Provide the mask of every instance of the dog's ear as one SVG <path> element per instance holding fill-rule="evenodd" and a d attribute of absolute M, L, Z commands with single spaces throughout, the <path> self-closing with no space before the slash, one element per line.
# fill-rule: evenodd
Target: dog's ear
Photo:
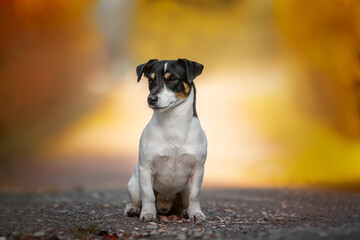
<path fill-rule="evenodd" d="M 201 74 L 204 67 L 202 64 L 192 61 L 191 61 L 187 59 L 180 59 L 180 57 L 177 61 L 181 63 L 184 67 L 185 66 L 187 78 L 188 82 L 191 84 L 194 79 L 199 75 Z"/>
<path fill-rule="evenodd" d="M 155 63 L 159 61 L 156 59 L 152 59 L 150 60 L 146 63 L 142 64 L 138 66 L 137 66 L 136 70 L 137 76 L 137 82 L 139 82 L 143 73 L 148 73 L 148 72 L 153 65 Z"/>

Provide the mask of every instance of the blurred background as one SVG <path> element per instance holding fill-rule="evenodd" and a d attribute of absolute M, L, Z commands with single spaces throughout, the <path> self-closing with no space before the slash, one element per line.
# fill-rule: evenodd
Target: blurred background
<path fill-rule="evenodd" d="M 153 58 L 164 59 L 188 58 L 203 64 L 206 68 L 195 81 L 198 90 L 197 103 L 199 117 L 209 142 L 204 183 L 205 188 L 296 186 L 338 188 L 360 190 L 360 2 L 356 0 L 169 0 L 77 0 L 0 0 L 0 189 L 4 191 L 95 189 L 124 189 L 137 159 L 139 137 L 153 112 L 146 105 L 147 85 L 145 79 L 136 84 L 135 67 Z"/>

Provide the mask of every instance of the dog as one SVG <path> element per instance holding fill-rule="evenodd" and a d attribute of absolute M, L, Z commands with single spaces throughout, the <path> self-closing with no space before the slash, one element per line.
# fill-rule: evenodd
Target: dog
<path fill-rule="evenodd" d="M 143 130 L 140 140 L 139 153 L 139 160 L 128 183 L 128 202 L 125 209 L 124 214 L 130 216 L 140 216 L 140 221 L 148 222 L 157 220 L 157 213 L 164 215 L 181 212 L 193 221 L 205 221 L 206 218 L 201 209 L 200 202 L 200 191 L 203 179 L 205 162 L 207 155 L 207 139 L 199 121 L 196 110 L 196 90 L 193 80 L 202 73 L 204 66 L 196 62 L 185 59 L 159 61 L 154 58 L 145 63 L 137 66 L 136 70 L 138 83 L 143 75 L 148 79 L 149 94 L 147 98 L 147 104 L 153 111 L 152 118 Z"/>

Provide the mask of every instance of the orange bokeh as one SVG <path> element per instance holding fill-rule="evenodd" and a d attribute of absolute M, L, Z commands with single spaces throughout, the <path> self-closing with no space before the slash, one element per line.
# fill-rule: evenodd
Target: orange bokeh
<path fill-rule="evenodd" d="M 204 183 L 205 187 L 231 188 L 249 186 L 320 186 L 358 189 L 360 182 L 360 137 L 359 60 L 360 22 L 358 16 L 360 5 L 356 0 L 336 1 L 326 4 L 321 0 L 303 2 L 279 0 L 269 1 L 219 1 L 215 0 L 175 1 L 124 0 L 76 1 L 17 0 L 13 1 L 0 1 L 0 97 L 0 186 L 2 190 L 94 188 L 124 188 L 137 158 L 138 143 L 142 129 L 153 114 L 146 104 L 147 86 L 145 79 L 136 84 L 135 67 L 151 58 L 168 59 L 187 58 L 205 64 L 204 73 L 195 80 L 198 91 L 197 100 L 199 118 L 208 137 L 209 146 Z"/>

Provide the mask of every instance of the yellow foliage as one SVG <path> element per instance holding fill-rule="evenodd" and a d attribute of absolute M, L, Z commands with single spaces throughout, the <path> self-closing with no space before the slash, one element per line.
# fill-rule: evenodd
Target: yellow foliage
<path fill-rule="evenodd" d="M 246 24 L 244 20 L 245 10 L 249 8 L 241 1 L 204 1 L 200 0 L 192 1 L 169 1 L 165 0 L 153 1 L 143 0 L 139 2 L 135 17 L 133 28 L 129 44 L 131 52 L 129 53 L 138 61 L 145 61 L 150 58 L 171 59 L 182 57 L 196 60 L 206 65 L 208 63 L 217 62 L 221 59 L 229 62 L 240 52 L 243 47 L 243 38 L 246 33 Z"/>
<path fill-rule="evenodd" d="M 359 188 L 360 180 L 360 142 L 356 141 L 352 141 L 343 137 L 329 125 L 305 115 L 294 107 L 291 99 L 287 96 L 280 96 L 270 95 L 265 96 L 261 99 L 254 99 L 248 106 L 250 113 L 263 128 L 263 130 L 271 141 L 282 148 L 283 150 L 280 154 L 268 160 L 266 164 L 274 170 L 269 173 L 261 173 L 262 168 L 256 165 L 249 167 L 249 175 L 257 176 L 258 181 L 269 182 L 273 184 L 285 184 L 305 186 L 320 186 L 348 188 L 354 189 Z M 264 106 L 264 102 L 268 102 L 272 106 Z"/>
<path fill-rule="evenodd" d="M 321 101 L 321 98 L 329 99 L 334 103 L 328 107 L 331 114 L 327 116 L 339 130 L 350 136 L 360 136 L 360 44 L 360 2 L 356 0 L 335 0 L 331 1 L 321 0 L 296 0 L 292 1 L 282 0 L 275 0 L 275 16 L 286 40 L 292 43 L 292 44 L 298 52 L 306 61 L 311 70 L 316 71 L 320 71 L 320 75 L 325 78 L 325 82 L 318 79 L 311 79 L 310 85 L 320 81 L 320 87 L 323 93 L 315 93 L 314 99 Z M 326 96 L 319 96 L 322 94 Z"/>

